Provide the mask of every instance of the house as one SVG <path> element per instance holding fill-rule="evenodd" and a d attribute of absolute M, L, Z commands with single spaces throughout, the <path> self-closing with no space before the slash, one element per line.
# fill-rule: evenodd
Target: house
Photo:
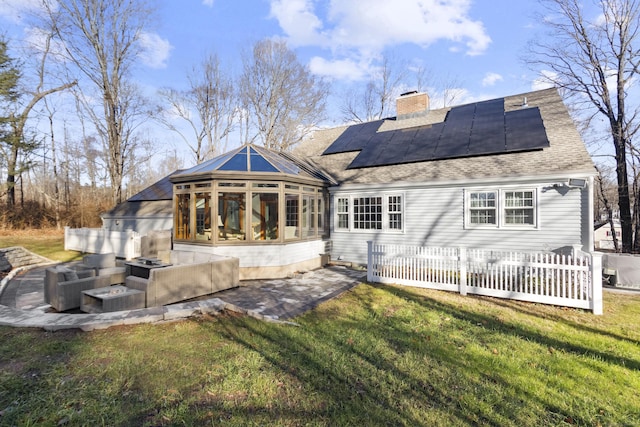
<path fill-rule="evenodd" d="M 242 278 L 279 277 L 301 270 L 318 267 L 329 258 L 363 264 L 367 263 L 367 241 L 390 244 L 480 248 L 526 251 L 559 251 L 577 247 L 586 251 L 593 251 L 593 180 L 597 171 L 556 88 L 446 108 L 430 109 L 427 93 L 407 93 L 397 99 L 397 117 L 317 131 L 291 153 L 277 152 L 249 144 L 167 178 L 172 183 L 174 248 L 239 257 Z"/>
<path fill-rule="evenodd" d="M 611 223 L 608 221 L 601 221 L 594 226 L 594 244 L 596 249 L 614 250 L 615 248 L 613 237 L 613 233 L 611 227 Z M 620 220 L 617 218 L 612 219 L 615 235 L 619 245 L 621 245 L 621 227 Z"/>
<path fill-rule="evenodd" d="M 102 223 L 104 228 L 110 231 L 120 231 L 133 230 L 143 235 L 153 230 L 169 230 L 173 228 L 173 189 L 169 178 L 174 174 L 180 172 L 179 169 L 131 197 L 126 201 L 117 205 L 112 209 L 101 214 Z"/>
<path fill-rule="evenodd" d="M 597 171 L 556 88 L 528 93 L 449 108 L 430 110 L 428 95 L 418 93 L 407 94 L 397 99 L 397 117 L 317 132 L 312 139 L 299 146 L 294 153 L 326 171 L 338 184 L 329 187 L 331 214 L 331 257 L 366 264 L 368 240 L 389 244 L 478 248 L 529 251 L 555 251 L 576 246 L 586 251 L 593 251 L 593 179 Z"/>

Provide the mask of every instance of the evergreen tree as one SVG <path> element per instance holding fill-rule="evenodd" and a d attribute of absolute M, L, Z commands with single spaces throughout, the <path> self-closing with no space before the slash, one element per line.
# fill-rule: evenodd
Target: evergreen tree
<path fill-rule="evenodd" d="M 8 52 L 8 42 L 4 39 L 0 39 L 0 171 L 7 167 L 7 188 L 0 192 L 0 196 L 11 193 L 13 194 L 13 186 L 16 180 L 10 180 L 11 170 L 10 163 L 12 148 L 17 145 L 12 127 L 13 119 L 13 109 L 20 97 L 20 93 L 18 85 L 20 80 L 21 75 L 15 59 L 10 56 Z"/>

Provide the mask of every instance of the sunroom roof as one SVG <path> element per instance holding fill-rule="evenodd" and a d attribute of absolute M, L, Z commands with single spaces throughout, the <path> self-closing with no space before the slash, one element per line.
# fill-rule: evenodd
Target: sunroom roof
<path fill-rule="evenodd" d="M 218 172 L 277 173 L 299 176 L 310 177 L 327 181 L 329 180 L 323 173 L 309 164 L 298 159 L 287 153 L 273 151 L 263 147 L 250 144 L 246 144 L 240 147 L 174 175 L 173 177 L 212 173 Z"/>

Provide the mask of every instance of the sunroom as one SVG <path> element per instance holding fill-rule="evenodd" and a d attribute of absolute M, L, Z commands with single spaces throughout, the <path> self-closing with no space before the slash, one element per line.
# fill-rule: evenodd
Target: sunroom
<path fill-rule="evenodd" d="M 240 259 L 241 279 L 282 277 L 295 271 L 320 267 L 325 257 L 325 240 L 329 230 L 328 217 L 328 187 L 331 183 L 330 179 L 305 162 L 287 153 L 273 151 L 250 143 L 172 176 L 174 215 L 174 248 L 236 257 Z"/>

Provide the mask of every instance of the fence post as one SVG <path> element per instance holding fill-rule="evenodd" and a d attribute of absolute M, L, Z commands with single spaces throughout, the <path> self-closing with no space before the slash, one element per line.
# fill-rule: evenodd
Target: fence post
<path fill-rule="evenodd" d="M 594 315 L 603 315 L 603 302 L 602 279 L 602 253 L 596 252 L 595 251 L 591 253 L 591 261 L 592 293 L 591 308 Z"/>
<path fill-rule="evenodd" d="M 132 259 L 134 254 L 134 241 L 133 230 L 131 229 L 127 229 L 126 232 L 125 254 L 125 259 L 128 261 Z"/>
<path fill-rule="evenodd" d="M 460 295 L 465 296 L 467 295 L 467 253 L 466 248 L 462 247 L 458 247 L 459 255 L 459 291 Z"/>
<path fill-rule="evenodd" d="M 68 240 L 69 238 L 69 231 L 70 227 L 69 226 L 65 226 L 64 229 L 64 249 L 65 251 L 69 250 Z"/>
<path fill-rule="evenodd" d="M 373 243 L 371 240 L 367 241 L 367 281 L 369 282 L 373 282 L 373 260 L 372 247 Z"/>

